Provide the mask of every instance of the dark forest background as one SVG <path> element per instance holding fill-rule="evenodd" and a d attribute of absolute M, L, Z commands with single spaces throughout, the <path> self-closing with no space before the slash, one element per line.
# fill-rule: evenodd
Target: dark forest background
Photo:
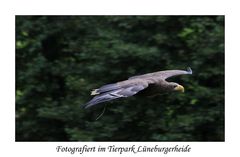
<path fill-rule="evenodd" d="M 224 141 L 224 16 L 16 16 L 16 141 Z M 104 103 L 108 104 L 104 114 L 100 119 L 95 120 L 105 107 L 101 105 L 85 110 L 80 107 L 91 99 L 90 91 L 108 83 L 112 83 L 126 79 L 130 76 L 169 69 L 185 69 L 189 66 L 193 69 L 193 75 L 181 76 L 170 79 L 181 84 L 185 87 L 185 93 L 170 93 L 151 98 L 143 97 L 134 97 Z"/>

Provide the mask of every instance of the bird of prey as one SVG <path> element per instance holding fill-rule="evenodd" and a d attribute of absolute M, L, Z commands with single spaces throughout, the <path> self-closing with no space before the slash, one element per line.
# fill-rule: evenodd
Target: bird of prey
<path fill-rule="evenodd" d="M 160 93 L 176 91 L 183 92 L 184 92 L 184 87 L 174 82 L 169 82 L 165 79 L 175 76 L 179 75 L 192 74 L 192 70 L 189 66 L 186 71 L 184 70 L 168 70 L 155 72 L 142 75 L 139 75 L 128 78 L 128 80 L 121 81 L 116 83 L 110 84 L 105 85 L 97 89 L 94 89 L 91 93 L 91 95 L 95 96 L 94 98 L 84 105 L 85 109 L 95 105 L 100 103 L 109 101 L 114 99 L 130 97 L 138 93 L 150 93 L 153 95 L 162 94 Z"/>

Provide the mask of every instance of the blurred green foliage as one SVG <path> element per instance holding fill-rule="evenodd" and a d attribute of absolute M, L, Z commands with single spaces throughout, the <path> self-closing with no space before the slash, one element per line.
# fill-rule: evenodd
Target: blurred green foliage
<path fill-rule="evenodd" d="M 16 141 L 224 141 L 224 16 L 16 16 Z M 86 110 L 79 107 L 91 99 L 90 93 L 91 89 L 100 87 L 105 84 L 112 83 L 126 79 L 131 76 L 141 74 L 169 69 L 186 69 L 187 65 L 191 67 L 194 75 L 182 76 L 170 79 L 185 86 L 186 93 L 170 93 L 151 98 L 145 97 L 134 97 L 108 102 L 105 114 L 98 121 L 94 120 L 103 111 L 103 104 Z"/>

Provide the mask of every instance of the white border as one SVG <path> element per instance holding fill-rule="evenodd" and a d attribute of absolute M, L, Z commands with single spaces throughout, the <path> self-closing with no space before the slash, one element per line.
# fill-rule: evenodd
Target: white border
<path fill-rule="evenodd" d="M 15 22 L 14 24 L 15 15 L 101 15 L 225 15 L 226 29 L 225 39 L 226 55 L 225 61 L 226 73 L 226 86 L 225 91 L 226 95 L 225 112 L 226 119 L 225 124 L 225 142 L 157 142 L 158 145 L 165 146 L 188 144 L 192 147 L 191 153 L 171 153 L 167 156 L 225 156 L 233 154 L 238 157 L 239 153 L 238 149 L 239 143 L 239 114 L 240 110 L 239 95 L 239 69 L 240 65 L 239 48 L 240 25 L 239 10 L 237 1 L 232 2 L 228 1 L 204 0 L 199 1 L 187 0 L 170 0 L 166 1 L 154 0 L 142 1 L 144 0 L 123 0 L 119 1 L 109 0 L 90 0 L 86 1 L 74 0 L 67 1 L 53 0 L 43 0 L 39 1 L 25 0 L 21 1 L 17 0 L 8 0 L 10 1 L 0 2 L 1 21 L 0 32 L 1 43 L 0 60 L 1 65 L 0 68 L 1 74 L 0 87 L 1 107 L 0 111 L 1 119 L 0 123 L 2 127 L 0 132 L 1 140 L 1 156 L 22 156 L 26 157 L 31 156 L 74 156 L 62 153 L 57 153 L 55 149 L 57 145 L 74 146 L 83 145 L 87 143 L 75 142 L 15 142 L 15 54 L 15 50 L 14 46 L 15 38 Z M 100 154 L 90 153 L 86 156 L 94 156 L 98 155 L 107 156 L 146 156 L 146 154 L 129 154 L 121 155 L 109 153 Z M 109 145 L 109 143 L 103 142 L 87 142 L 88 145 L 97 146 L 100 144 L 104 146 Z M 128 143 L 123 142 L 113 144 L 120 145 L 132 145 L 132 142 Z M 163 154 L 155 153 L 147 154 L 147 155 L 156 156 L 160 156 Z M 150 143 L 145 143 L 133 142 L 136 144 L 142 144 L 147 145 Z M 79 156 L 77 153 L 75 156 Z"/>

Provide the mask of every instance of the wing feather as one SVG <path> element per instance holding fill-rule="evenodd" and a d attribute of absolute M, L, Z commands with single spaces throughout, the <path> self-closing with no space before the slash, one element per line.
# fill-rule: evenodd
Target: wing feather
<path fill-rule="evenodd" d="M 129 80 L 134 79 L 140 79 L 151 78 L 156 77 L 160 78 L 164 80 L 170 77 L 181 75 L 192 74 L 192 71 L 190 67 L 188 67 L 186 71 L 184 70 L 168 70 L 156 72 L 147 74 L 134 76 L 129 78 Z"/>
<path fill-rule="evenodd" d="M 129 84 L 127 86 L 125 82 L 124 86 L 122 86 L 119 85 L 120 88 L 111 90 L 111 91 L 106 92 L 102 93 L 100 93 L 97 95 L 91 100 L 86 104 L 83 106 L 86 108 L 88 108 L 97 104 L 120 98 L 128 97 L 132 96 L 136 94 L 140 91 L 148 87 L 148 85 L 144 80 L 141 84 L 141 82 L 138 82 L 134 84 L 132 82 Z"/>

